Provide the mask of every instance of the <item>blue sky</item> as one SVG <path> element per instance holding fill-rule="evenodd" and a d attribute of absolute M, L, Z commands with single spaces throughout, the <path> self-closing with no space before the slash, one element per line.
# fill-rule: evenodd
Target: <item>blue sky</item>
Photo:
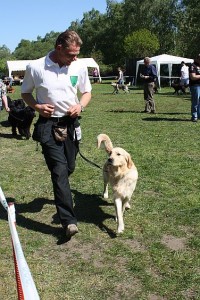
<path fill-rule="evenodd" d="M 68 28 L 71 22 L 77 19 L 81 20 L 83 17 L 83 13 L 90 11 L 93 8 L 100 11 L 100 13 L 106 13 L 106 0 L 59 0 L 55 1 L 41 0 L 11 0 L 1 2 L 1 23 L 0 46 L 6 45 L 12 53 L 22 39 L 33 40 L 37 40 L 37 36 L 43 37 L 51 31 L 57 32 L 61 32 Z"/>

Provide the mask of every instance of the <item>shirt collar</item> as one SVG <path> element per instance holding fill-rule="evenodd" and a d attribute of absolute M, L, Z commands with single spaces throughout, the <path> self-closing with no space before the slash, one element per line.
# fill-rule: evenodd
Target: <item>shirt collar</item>
<path fill-rule="evenodd" d="M 53 66 L 54 65 L 58 65 L 58 64 L 54 62 L 50 59 L 50 54 L 52 53 L 50 52 L 46 55 L 45 60 L 45 64 L 49 67 Z"/>

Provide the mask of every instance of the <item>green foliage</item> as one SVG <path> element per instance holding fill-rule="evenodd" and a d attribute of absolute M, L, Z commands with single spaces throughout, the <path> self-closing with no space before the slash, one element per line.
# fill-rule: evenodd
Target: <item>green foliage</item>
<path fill-rule="evenodd" d="M 149 30 L 145 29 L 141 29 L 141 30 L 136 31 L 126 37 L 124 43 L 124 50 L 128 58 L 136 57 L 140 57 L 151 56 L 159 49 L 159 44 L 158 39 L 155 34 L 152 34 Z"/>
<path fill-rule="evenodd" d="M 28 59 L 29 60 L 33 59 L 37 59 L 45 55 L 54 48 L 55 41 L 59 33 L 51 31 L 51 32 L 46 34 L 44 38 L 39 37 L 38 35 L 37 41 L 21 40 L 21 41 L 18 45 L 13 54 L 18 60 L 24 60 Z"/>
<path fill-rule="evenodd" d="M 9 60 L 11 60 L 12 56 L 10 51 L 6 45 L 2 45 L 4 46 L 0 47 L 0 75 L 6 75 L 7 73 L 7 63 L 5 63 Z"/>
<path fill-rule="evenodd" d="M 190 0 L 192 1 L 182 1 L 182 8 L 180 14 L 179 12 L 179 17 L 180 25 L 179 34 L 180 48 L 183 47 L 184 51 L 187 52 L 189 57 L 195 57 L 200 52 L 199 49 L 199 43 L 200 33 L 199 35 L 200 21 L 199 17 L 200 11 L 200 2 L 195 0 Z"/>
<path fill-rule="evenodd" d="M 193 58 L 199 51 L 199 33 L 200 23 L 199 19 L 200 5 L 197 0 L 157 0 L 153 1 L 145 0 L 124 0 L 120 1 L 110 0 L 106 0 L 107 6 L 106 13 L 102 14 L 93 8 L 90 12 L 84 12 L 82 20 L 73 20 L 68 28 L 77 31 L 83 40 L 83 44 L 80 55 L 84 57 L 97 57 L 100 64 L 112 66 L 113 70 L 117 65 L 124 65 L 125 60 L 127 55 L 132 58 L 142 57 L 146 55 L 153 55 L 166 53 L 180 56 Z M 38 36 L 36 41 L 31 41 L 22 39 L 9 59 L 36 59 L 43 56 L 53 48 L 58 34 L 60 34 L 52 31 L 43 37 Z M 6 65 L 5 63 L 8 58 L 9 49 L 3 49 L 6 50 L 0 58 L 0 72 L 5 72 Z"/>

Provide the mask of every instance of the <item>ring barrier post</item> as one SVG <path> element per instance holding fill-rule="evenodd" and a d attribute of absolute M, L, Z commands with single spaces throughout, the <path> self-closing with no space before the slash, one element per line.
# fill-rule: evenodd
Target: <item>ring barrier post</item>
<path fill-rule="evenodd" d="M 0 201 L 3 206 L 7 211 L 8 215 L 8 221 L 11 234 L 14 261 L 15 269 L 16 280 L 17 284 L 18 300 L 40 300 L 37 290 L 30 271 L 28 265 L 24 256 L 23 252 L 18 235 L 16 227 L 15 208 L 14 203 L 10 203 L 8 206 L 6 199 L 2 190 L 0 186 Z"/>

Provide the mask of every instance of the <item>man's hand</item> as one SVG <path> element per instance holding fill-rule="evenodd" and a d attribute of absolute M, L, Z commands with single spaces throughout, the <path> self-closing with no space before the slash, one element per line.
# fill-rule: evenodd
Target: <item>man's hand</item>
<path fill-rule="evenodd" d="M 50 118 L 52 115 L 54 111 L 54 106 L 49 104 L 37 104 L 36 103 L 35 108 L 39 113 L 41 115 L 46 118 Z"/>
<path fill-rule="evenodd" d="M 68 109 L 67 115 L 71 117 L 71 118 L 75 118 L 80 115 L 81 111 L 82 107 L 81 109 L 81 104 L 77 104 L 72 106 Z"/>

